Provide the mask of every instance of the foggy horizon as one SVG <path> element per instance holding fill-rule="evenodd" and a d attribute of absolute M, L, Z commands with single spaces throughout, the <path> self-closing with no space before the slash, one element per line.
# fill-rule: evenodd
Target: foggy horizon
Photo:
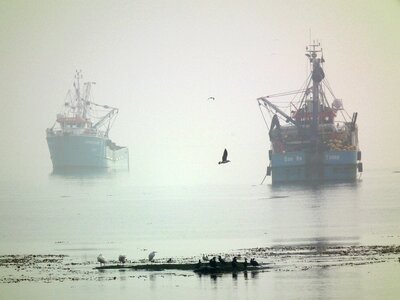
<path fill-rule="evenodd" d="M 134 185 L 247 184 L 259 184 L 264 176 L 268 162 L 269 137 L 256 100 L 260 96 L 299 89 L 308 75 L 308 64 L 304 53 L 310 39 L 319 41 L 324 51 L 326 76 L 336 96 L 342 100 L 348 113 L 358 112 L 358 121 L 360 148 L 363 154 L 364 172 L 376 168 L 395 171 L 400 165 L 396 150 L 400 145 L 400 136 L 396 133 L 397 115 L 400 111 L 397 91 L 400 75 L 400 25 L 400 2 L 387 0 L 379 3 L 372 1 L 289 1 L 282 3 L 271 1 L 238 1 L 200 2 L 168 1 L 168 3 L 139 1 L 110 3 L 96 0 L 96 4 L 62 1 L 52 3 L 15 1 L 1 4 L 1 50 L 0 93 L 3 115 L 0 133 L 3 145 L 0 151 L 3 164 L 0 181 L 27 180 L 35 176 L 46 176 L 52 172 L 52 167 L 44 130 L 52 126 L 74 78 L 75 70 L 83 70 L 83 81 L 97 82 L 92 91 L 94 102 L 118 107 L 119 114 L 109 136 L 116 144 L 128 146 L 130 154 L 130 176 Z M 230 164 L 218 166 L 225 147 L 229 153 Z M 216 101 L 206 101 L 211 95 Z"/>

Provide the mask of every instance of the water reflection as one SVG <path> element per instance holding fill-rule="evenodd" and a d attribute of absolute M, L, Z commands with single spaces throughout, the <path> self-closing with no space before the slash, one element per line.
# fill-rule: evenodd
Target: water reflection
<path fill-rule="evenodd" d="M 331 187 L 333 188 L 345 186 L 356 187 L 363 181 L 360 179 L 358 179 L 354 181 L 341 181 L 319 182 L 308 182 L 286 183 L 279 183 L 269 184 L 269 186 L 273 189 L 298 189 L 302 190 L 306 189 L 311 190 L 315 190 L 327 188 Z"/>
<path fill-rule="evenodd" d="M 117 181 L 125 183 L 130 181 L 130 175 L 128 171 L 109 169 L 98 169 L 83 168 L 79 169 L 61 169 L 53 170 L 48 176 L 49 181 L 54 187 L 54 183 L 62 186 L 66 183 L 76 183 L 93 186 L 101 186 L 112 182 L 113 183 L 117 182 Z"/>
<path fill-rule="evenodd" d="M 115 176 L 118 172 L 122 172 L 111 169 L 105 169 L 107 168 L 102 169 L 96 168 L 98 169 L 88 168 L 72 168 L 74 169 L 68 168 L 58 169 L 53 170 L 50 174 L 51 177 L 57 177 L 78 178 L 82 177 L 95 178 L 109 176 Z"/>
<path fill-rule="evenodd" d="M 119 269 L 119 273 L 120 273 L 119 279 L 122 281 L 126 281 L 128 277 L 127 278 L 126 271 L 125 269 Z"/>
<path fill-rule="evenodd" d="M 300 247 L 313 250 L 308 253 L 313 257 L 312 261 L 317 262 L 329 260 L 326 256 L 326 249 L 334 245 L 354 245 L 359 243 L 362 232 L 360 217 L 361 210 L 359 206 L 361 183 L 358 181 L 350 183 L 332 183 L 301 185 L 276 185 L 270 186 L 270 192 L 274 197 L 268 200 L 273 221 L 268 223 L 274 227 L 275 231 L 271 230 L 271 240 L 273 244 Z M 338 272 L 332 272 L 329 267 L 317 266 L 311 268 L 307 267 L 306 271 L 283 274 L 273 274 L 276 279 L 274 283 L 275 293 L 285 298 L 285 288 L 282 284 L 282 279 L 290 279 L 292 283 L 292 290 L 304 286 L 308 286 L 308 295 L 318 299 L 326 299 L 335 294 L 335 288 L 338 284 L 338 278 L 331 278 L 332 275 L 337 277 Z M 283 195 L 287 197 L 277 197 Z"/>
<path fill-rule="evenodd" d="M 358 193 L 360 186 L 358 183 L 341 183 L 331 184 L 311 185 L 270 186 L 270 192 L 272 196 L 268 200 L 273 221 L 268 224 L 270 227 L 280 229 L 270 235 L 272 243 L 316 245 L 322 251 L 325 243 L 357 243 L 360 238 L 358 221 L 360 212 L 359 205 L 359 197 Z M 277 197 L 283 195 L 287 197 Z"/>
<path fill-rule="evenodd" d="M 211 274 L 204 274 L 196 273 L 198 279 L 200 280 L 204 277 L 209 277 L 211 281 L 211 282 L 215 283 L 219 280 L 228 279 L 230 276 L 234 282 L 238 281 L 239 280 L 240 282 L 240 276 L 241 278 L 243 273 L 243 278 L 245 281 L 251 279 L 255 279 L 256 281 L 259 277 L 259 271 L 243 271 L 241 272 L 224 273 L 218 274 L 217 273 Z M 249 279 L 249 275 L 250 273 L 250 277 Z"/>

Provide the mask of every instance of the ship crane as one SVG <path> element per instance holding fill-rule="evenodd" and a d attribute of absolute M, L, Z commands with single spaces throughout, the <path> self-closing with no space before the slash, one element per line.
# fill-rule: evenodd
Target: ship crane
<path fill-rule="evenodd" d="M 270 97 L 268 96 L 264 97 L 261 97 L 257 99 L 259 103 L 259 105 L 262 105 L 266 107 L 268 106 L 275 110 L 275 111 L 281 115 L 285 118 L 287 123 L 289 122 L 295 125 L 297 125 L 296 121 L 291 117 L 274 104 L 266 98 Z"/>
<path fill-rule="evenodd" d="M 110 109 L 110 111 L 105 115 L 96 123 L 91 127 L 97 129 L 100 127 L 106 122 L 108 121 L 109 122 L 105 134 L 107 137 L 110 127 L 110 123 L 111 119 L 115 117 L 118 113 L 118 108 L 111 107 L 107 105 L 101 105 L 91 102 L 90 103 L 90 104 L 107 109 Z"/>

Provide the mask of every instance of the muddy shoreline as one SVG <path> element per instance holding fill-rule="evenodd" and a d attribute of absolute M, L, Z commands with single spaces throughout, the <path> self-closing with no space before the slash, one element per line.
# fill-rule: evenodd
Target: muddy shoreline
<path fill-rule="evenodd" d="M 271 268 L 258 272 L 285 272 L 306 271 L 312 268 L 339 268 L 345 266 L 357 266 L 398 261 L 400 256 L 400 245 L 384 246 L 377 245 L 369 246 L 329 246 L 325 245 L 317 246 L 308 246 L 280 246 L 259 248 L 241 249 L 227 253 L 208 253 L 209 257 L 221 255 L 230 257 L 237 256 L 241 260 L 245 258 L 255 257 L 259 262 L 271 264 Z M 89 261 L 73 259 L 69 255 L 59 254 L 52 254 L 34 255 L 29 254 L 25 255 L 0 255 L 0 283 L 39 282 L 51 283 L 56 282 L 87 280 L 91 281 L 108 280 L 117 280 L 120 273 L 124 272 L 130 278 L 146 279 L 149 274 L 164 276 L 166 271 L 154 272 L 150 271 L 120 270 L 95 270 L 98 265 L 95 257 Z M 197 262 L 202 257 L 195 256 L 184 258 L 173 258 L 174 263 L 188 264 Z M 192 271 L 180 271 L 172 272 L 168 270 L 169 274 L 180 276 L 197 276 Z M 155 260 L 155 264 L 165 264 L 169 258 L 160 258 Z M 130 264 L 140 264 L 145 260 L 131 260 Z M 117 260 L 107 263 L 117 265 Z"/>

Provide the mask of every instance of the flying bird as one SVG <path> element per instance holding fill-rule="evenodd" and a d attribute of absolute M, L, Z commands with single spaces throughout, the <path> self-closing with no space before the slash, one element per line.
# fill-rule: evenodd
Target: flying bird
<path fill-rule="evenodd" d="M 208 100 L 215 100 L 215 97 L 208 97 L 207 101 Z"/>
<path fill-rule="evenodd" d="M 100 264 L 101 267 L 103 263 L 104 266 L 106 264 L 106 260 L 105 259 L 102 255 L 101 253 L 97 258 L 97 260 Z"/>
<path fill-rule="evenodd" d="M 223 153 L 222 160 L 223 161 L 218 162 L 218 164 L 222 164 L 230 162 L 230 160 L 227 160 L 228 153 L 226 149 L 225 149 Z"/>
<path fill-rule="evenodd" d="M 156 253 L 158 253 L 156 251 L 152 251 L 149 255 L 148 258 L 150 262 L 152 262 L 154 258 Z"/>
<path fill-rule="evenodd" d="M 118 259 L 120 263 L 124 264 L 127 260 L 125 255 L 119 255 Z"/>

